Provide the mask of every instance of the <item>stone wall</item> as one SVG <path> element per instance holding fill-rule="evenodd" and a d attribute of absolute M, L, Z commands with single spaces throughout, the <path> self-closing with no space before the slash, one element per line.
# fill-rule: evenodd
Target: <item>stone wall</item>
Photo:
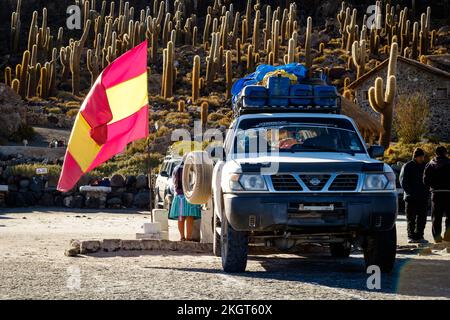
<path fill-rule="evenodd" d="M 450 141 L 450 79 L 444 76 L 439 75 L 414 66 L 403 61 L 399 60 L 398 63 L 397 80 L 398 88 L 397 95 L 408 95 L 419 91 L 429 98 L 430 112 L 429 135 L 437 138 L 444 143 Z M 368 92 L 370 87 L 373 86 L 377 77 L 382 77 L 385 81 L 387 72 L 387 66 L 381 70 L 370 75 L 356 90 L 356 98 L 358 103 L 363 109 L 371 114 L 378 119 L 380 118 L 379 114 L 373 111 L 368 100 Z M 443 92 L 438 92 L 438 89 L 447 90 L 446 97 L 442 98 L 437 96 Z"/>
<path fill-rule="evenodd" d="M 150 201 L 150 194 L 148 186 L 148 180 L 146 175 L 132 176 L 124 177 L 120 175 L 113 176 L 109 182 L 112 191 L 106 195 L 106 203 L 99 198 L 90 196 L 77 190 L 66 193 L 62 193 L 56 190 L 54 178 L 52 182 L 45 176 L 24 177 L 18 176 L 9 176 L 6 169 L 0 172 L 0 184 L 8 185 L 9 192 L 1 194 L 0 201 L 0 207 L 31 207 L 35 206 L 98 209 L 102 208 L 121 209 L 127 208 L 148 209 Z"/>

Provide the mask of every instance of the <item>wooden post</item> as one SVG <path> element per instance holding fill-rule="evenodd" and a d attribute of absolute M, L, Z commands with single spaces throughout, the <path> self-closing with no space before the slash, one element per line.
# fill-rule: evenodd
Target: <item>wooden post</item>
<path fill-rule="evenodd" d="M 151 219 L 152 224 L 154 222 L 153 209 L 153 193 L 152 174 L 152 169 L 150 165 L 150 163 L 148 163 L 148 170 L 147 175 L 148 179 L 149 195 L 149 207 Z"/>

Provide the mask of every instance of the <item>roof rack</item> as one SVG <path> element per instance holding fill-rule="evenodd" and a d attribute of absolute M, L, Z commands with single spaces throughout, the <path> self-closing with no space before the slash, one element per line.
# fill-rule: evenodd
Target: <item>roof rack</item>
<path fill-rule="evenodd" d="M 317 113 L 340 114 L 341 112 L 342 101 L 340 95 L 332 95 L 326 96 L 324 95 L 318 96 L 258 96 L 241 95 L 236 102 L 233 109 L 235 117 L 246 114 L 265 113 L 290 113 L 294 112 L 311 113 Z M 300 99 L 304 100 L 307 99 L 312 101 L 317 98 L 324 99 L 333 99 L 334 103 L 331 105 L 317 105 L 313 104 L 303 105 L 295 105 L 279 106 L 275 105 L 253 106 L 244 106 L 244 98 L 267 99 Z"/>

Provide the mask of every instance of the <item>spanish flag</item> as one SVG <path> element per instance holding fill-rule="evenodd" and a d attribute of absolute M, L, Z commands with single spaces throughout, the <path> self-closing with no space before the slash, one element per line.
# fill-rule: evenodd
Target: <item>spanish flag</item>
<path fill-rule="evenodd" d="M 71 190 L 83 174 L 87 173 L 124 150 L 128 143 L 148 136 L 148 109 L 147 54 L 147 40 L 141 44 L 119 57 L 106 68 L 98 78 L 84 101 L 76 118 L 69 141 L 62 170 L 57 189 L 64 192 Z"/>

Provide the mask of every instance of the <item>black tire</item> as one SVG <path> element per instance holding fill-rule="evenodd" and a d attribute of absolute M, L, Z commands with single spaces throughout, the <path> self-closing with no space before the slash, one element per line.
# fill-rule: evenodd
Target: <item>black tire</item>
<path fill-rule="evenodd" d="M 396 225 L 391 230 L 382 232 L 373 232 L 366 236 L 365 243 L 363 249 L 366 268 L 372 265 L 375 265 L 379 267 L 382 273 L 387 273 L 391 272 L 394 266 L 396 257 L 397 244 L 397 240 Z"/>
<path fill-rule="evenodd" d="M 330 252 L 332 256 L 332 257 L 339 258 L 347 258 L 350 256 L 351 250 L 351 246 L 349 243 L 343 242 L 345 243 L 331 243 L 330 246 Z"/>
<path fill-rule="evenodd" d="M 223 217 L 221 227 L 221 253 L 223 270 L 228 273 L 235 273 L 244 272 L 246 268 L 247 263 L 248 251 L 248 234 L 244 232 L 235 231 L 228 222 L 226 217 Z"/>
<path fill-rule="evenodd" d="M 212 230 L 213 234 L 213 255 L 217 257 L 221 257 L 221 237 L 219 233 L 216 231 L 217 227 L 220 227 L 220 221 L 216 214 L 213 212 Z"/>

